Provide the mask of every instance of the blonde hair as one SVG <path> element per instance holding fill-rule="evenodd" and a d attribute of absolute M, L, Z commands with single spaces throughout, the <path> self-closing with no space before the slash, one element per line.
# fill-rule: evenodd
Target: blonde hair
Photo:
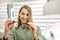
<path fill-rule="evenodd" d="M 27 21 L 32 22 L 32 11 L 30 7 L 26 5 L 25 5 L 21 7 L 19 11 L 18 18 L 18 26 L 22 25 L 21 24 L 20 17 L 19 15 L 23 8 L 24 8 L 28 11 L 29 15 L 30 13 L 29 20 Z"/>
<path fill-rule="evenodd" d="M 21 24 L 20 17 L 19 15 L 23 8 L 25 8 L 28 12 L 30 15 L 29 16 L 29 20 L 27 21 L 32 22 L 33 22 L 32 19 L 32 11 L 30 7 L 26 5 L 25 5 L 21 7 L 19 11 L 18 18 L 18 25 L 16 29 L 17 30 Z M 30 31 L 31 29 L 32 35 L 33 33 L 33 32 L 32 28 L 29 27 Z M 36 32 L 36 34 L 37 34 L 37 33 Z M 35 35 L 33 35 L 33 36 L 34 36 Z"/>

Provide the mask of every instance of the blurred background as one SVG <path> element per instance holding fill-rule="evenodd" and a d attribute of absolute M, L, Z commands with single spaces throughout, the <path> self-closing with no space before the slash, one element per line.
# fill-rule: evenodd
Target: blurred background
<path fill-rule="evenodd" d="M 45 40 L 60 40 L 60 35 L 59 37 L 60 33 L 59 31 L 60 29 L 59 25 L 60 27 L 60 7 L 59 3 L 60 5 L 60 0 L 0 0 L 0 36 L 1 34 L 0 39 L 2 39 L 5 26 L 5 21 L 8 19 L 12 19 L 16 21 L 17 21 L 17 15 L 19 14 L 17 14 L 21 6 L 25 5 L 29 5 L 31 7 L 32 11 L 32 15 L 33 21 L 36 25 L 40 27 L 42 35 L 47 39 Z M 17 23 L 15 23 L 14 26 L 17 26 Z"/>

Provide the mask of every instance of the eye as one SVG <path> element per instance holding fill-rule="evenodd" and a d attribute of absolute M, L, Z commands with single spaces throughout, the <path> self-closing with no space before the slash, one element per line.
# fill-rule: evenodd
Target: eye
<path fill-rule="evenodd" d="M 26 13 L 21 13 L 23 15 Z"/>
<path fill-rule="evenodd" d="M 28 16 L 29 16 L 29 14 L 25 14 Z"/>

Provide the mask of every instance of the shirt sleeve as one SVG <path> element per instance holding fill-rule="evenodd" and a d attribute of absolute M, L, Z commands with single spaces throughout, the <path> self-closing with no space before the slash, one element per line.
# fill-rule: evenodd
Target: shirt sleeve
<path fill-rule="evenodd" d="M 3 37 L 3 40 L 8 40 L 8 38 Z M 2 40 L 1 38 L 0 40 Z"/>
<path fill-rule="evenodd" d="M 14 40 L 14 29 L 13 29 L 9 31 L 8 40 Z"/>
<path fill-rule="evenodd" d="M 41 32 L 40 27 L 37 27 L 37 32 L 39 40 L 45 40 L 45 39 L 41 34 Z"/>

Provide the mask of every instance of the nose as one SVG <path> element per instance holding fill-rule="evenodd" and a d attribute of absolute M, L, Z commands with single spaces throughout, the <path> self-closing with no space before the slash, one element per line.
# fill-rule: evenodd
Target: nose
<path fill-rule="evenodd" d="M 24 19 L 28 18 L 27 17 L 27 15 L 24 15 Z"/>

